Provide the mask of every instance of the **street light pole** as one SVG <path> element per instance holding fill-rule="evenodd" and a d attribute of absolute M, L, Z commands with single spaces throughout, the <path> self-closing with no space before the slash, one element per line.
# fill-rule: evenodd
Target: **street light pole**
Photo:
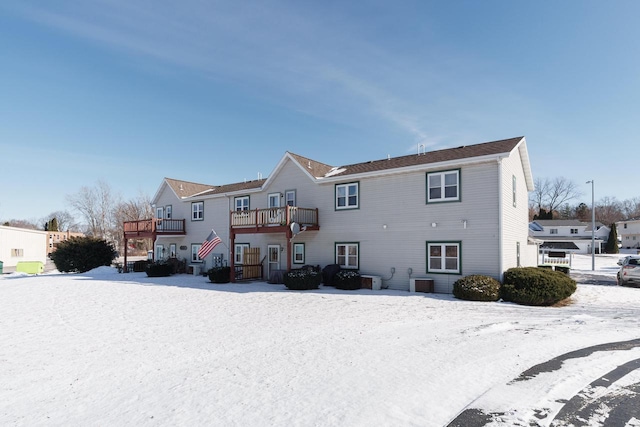
<path fill-rule="evenodd" d="M 591 180 L 586 182 L 587 184 L 591 183 L 592 201 L 591 205 L 592 215 L 592 242 L 591 246 L 592 258 L 592 271 L 595 271 L 595 216 L 594 193 L 594 180 Z"/>

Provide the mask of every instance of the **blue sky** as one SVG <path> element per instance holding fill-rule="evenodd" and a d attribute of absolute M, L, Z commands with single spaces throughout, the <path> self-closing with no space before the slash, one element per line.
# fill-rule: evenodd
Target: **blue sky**
<path fill-rule="evenodd" d="M 607 196 L 623 200 L 640 196 L 633 184 L 638 164 L 622 167 L 639 147 L 640 121 L 640 1 L 625 1 L 371 1 L 172 1 L 76 0 L 23 2 L 10 0 L 0 3 L 0 150 L 2 185 L 0 219 L 38 219 L 56 210 L 69 210 L 65 196 L 103 180 L 127 200 L 143 193 L 153 196 L 164 176 L 203 183 L 225 184 L 268 175 L 287 150 L 334 166 L 414 153 L 419 143 L 432 150 L 526 135 L 534 178 L 565 177 L 584 187 L 583 201 L 590 203 L 592 189 L 584 181 L 595 179 L 596 199 Z"/>

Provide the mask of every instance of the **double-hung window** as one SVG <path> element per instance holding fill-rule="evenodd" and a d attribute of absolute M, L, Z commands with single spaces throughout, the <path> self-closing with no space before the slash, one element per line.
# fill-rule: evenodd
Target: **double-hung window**
<path fill-rule="evenodd" d="M 427 173 L 427 203 L 453 201 L 460 201 L 460 170 L 453 170 L 451 171 L 447 171 Z"/>
<path fill-rule="evenodd" d="M 296 264 L 304 264 L 305 262 L 305 247 L 304 243 L 294 243 L 293 248 L 293 263 Z"/>
<path fill-rule="evenodd" d="M 359 182 L 354 183 L 340 184 L 335 185 L 335 210 L 351 209 L 355 209 L 359 207 Z"/>
<path fill-rule="evenodd" d="M 234 200 L 235 210 L 238 211 L 248 211 L 249 209 L 249 196 L 243 196 L 239 197 L 236 197 Z"/>
<path fill-rule="evenodd" d="M 350 269 L 359 269 L 359 243 L 336 243 L 335 248 L 336 260 L 336 264 L 340 265 L 341 268 Z"/>
<path fill-rule="evenodd" d="M 296 204 L 296 191 L 294 190 L 287 190 L 285 193 L 285 205 L 288 206 L 295 206 Z"/>
<path fill-rule="evenodd" d="M 427 242 L 427 273 L 440 273 L 461 274 L 461 242 Z"/>
<path fill-rule="evenodd" d="M 204 219 L 204 202 L 200 201 L 201 202 L 193 202 L 192 205 L 192 221 L 200 221 Z"/>

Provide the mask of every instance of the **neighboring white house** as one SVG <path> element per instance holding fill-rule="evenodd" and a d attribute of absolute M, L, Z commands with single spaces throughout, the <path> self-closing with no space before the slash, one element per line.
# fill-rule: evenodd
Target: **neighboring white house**
<path fill-rule="evenodd" d="M 384 287 L 403 290 L 410 289 L 410 279 L 429 278 L 434 281 L 436 292 L 451 292 L 453 283 L 461 277 L 480 273 L 501 279 L 503 272 L 512 267 L 537 265 L 537 246 L 530 243 L 528 228 L 528 192 L 534 190 L 525 137 L 510 139 L 341 166 L 331 166 L 287 151 L 268 178 L 226 185 L 206 185 L 165 178 L 152 201 L 157 216 L 150 222 L 133 222 L 125 225 L 125 239 L 145 235 L 142 230 L 153 230 L 157 258 L 178 257 L 195 266 L 204 262 L 205 270 L 221 259 L 232 266 L 237 280 L 250 274 L 245 257 L 252 251 L 259 252 L 258 261 L 264 268 L 262 279 L 269 278 L 275 272 L 307 265 L 339 264 L 342 268 L 357 269 L 363 274 L 381 277 Z M 213 228 L 222 241 L 204 261 L 196 253 Z"/>
<path fill-rule="evenodd" d="M 43 231 L 28 229 L 5 226 L 0 226 L 0 261 L 2 261 L 4 267 L 15 267 L 19 261 L 40 261 L 46 264 L 47 254 L 47 232 Z"/>
<path fill-rule="evenodd" d="M 635 248 L 640 248 L 640 218 L 632 218 L 626 220 L 620 221 L 616 223 L 617 231 L 618 236 L 621 243 L 622 248 L 630 249 Z"/>
<path fill-rule="evenodd" d="M 540 250 L 563 251 L 577 253 L 591 253 L 592 237 L 592 231 L 591 222 L 585 222 L 577 220 L 535 220 L 529 224 L 530 236 L 543 242 L 540 246 Z M 595 228 L 595 243 L 596 253 L 601 253 L 610 233 L 610 228 L 596 221 Z"/>

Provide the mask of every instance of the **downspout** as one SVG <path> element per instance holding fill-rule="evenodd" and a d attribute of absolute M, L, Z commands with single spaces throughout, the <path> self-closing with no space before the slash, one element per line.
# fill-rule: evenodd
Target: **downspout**
<path fill-rule="evenodd" d="M 503 254 L 504 250 L 503 245 L 503 219 L 503 194 L 502 181 L 503 169 L 502 158 L 500 158 L 496 161 L 498 161 L 498 227 L 498 251 L 500 282 L 504 281 L 503 280 L 504 265 Z"/>

